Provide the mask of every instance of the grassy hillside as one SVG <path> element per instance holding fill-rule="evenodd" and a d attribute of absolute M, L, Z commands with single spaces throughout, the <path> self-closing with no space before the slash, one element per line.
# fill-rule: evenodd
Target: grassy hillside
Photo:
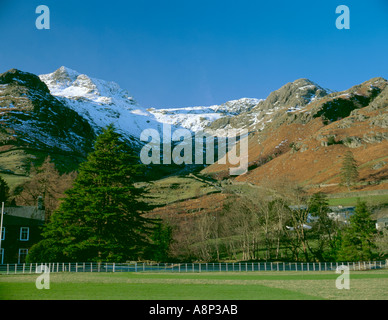
<path fill-rule="evenodd" d="M 144 200 L 153 205 L 161 206 L 190 199 L 197 198 L 208 194 L 220 192 L 220 189 L 211 183 L 204 180 L 193 175 L 187 175 L 183 176 L 173 176 L 151 182 L 139 183 L 136 185 L 144 188 L 147 192 L 147 198 Z"/>
<path fill-rule="evenodd" d="M 5 148 L 8 146 L 3 146 L 2 150 L 0 150 L 0 176 L 2 176 L 8 184 L 12 190 L 30 178 L 29 173 L 31 166 L 40 167 L 48 155 L 51 159 L 55 164 L 57 169 L 60 173 L 68 173 L 76 170 L 79 164 L 86 159 L 82 157 L 74 154 L 61 152 L 51 152 L 40 150 L 25 148 Z"/>

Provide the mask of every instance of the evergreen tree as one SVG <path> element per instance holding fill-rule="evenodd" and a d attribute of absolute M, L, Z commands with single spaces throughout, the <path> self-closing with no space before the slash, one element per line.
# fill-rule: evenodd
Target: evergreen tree
<path fill-rule="evenodd" d="M 331 258 L 327 254 L 332 251 L 330 249 L 334 246 L 333 239 L 335 235 L 336 230 L 334 221 L 328 216 L 329 210 L 327 196 L 320 192 L 312 195 L 308 203 L 308 211 L 311 216 L 310 218 L 312 221 L 312 230 L 310 236 L 315 244 L 314 247 L 309 245 L 309 249 L 313 254 L 317 260 L 322 261 Z"/>
<path fill-rule="evenodd" d="M 367 207 L 365 202 L 358 202 L 354 213 L 350 218 L 350 226 L 343 230 L 341 245 L 338 256 L 339 260 L 346 261 L 363 261 L 373 259 L 373 254 L 372 250 L 375 246 L 374 241 L 376 230 L 374 223 L 371 218 L 371 215 Z"/>
<path fill-rule="evenodd" d="M 144 253 L 151 246 L 149 236 L 156 221 L 143 217 L 143 213 L 150 208 L 145 203 L 139 200 L 144 190 L 134 187 L 134 181 L 139 172 L 139 166 L 129 147 L 115 131 L 113 126 L 108 126 L 97 138 L 93 152 L 88 156 L 87 161 L 80 165 L 79 173 L 71 189 L 66 191 L 66 195 L 57 211 L 52 215 L 51 220 L 46 226 L 43 233 L 44 241 L 30 251 L 31 260 L 44 259 L 40 261 L 124 261 L 136 259 Z"/>
<path fill-rule="evenodd" d="M 172 227 L 164 222 L 157 224 L 151 237 L 153 243 L 153 247 L 149 247 L 149 249 L 146 253 L 146 257 L 151 260 L 165 262 L 169 260 L 170 245 L 172 241 Z"/>
<path fill-rule="evenodd" d="M 6 181 L 1 177 L 0 178 L 0 207 L 2 202 L 6 203 L 8 201 L 9 195 L 9 187 Z"/>
<path fill-rule="evenodd" d="M 350 192 L 350 187 L 356 182 L 357 182 L 359 176 L 356 159 L 355 161 L 352 151 L 348 151 L 345 155 L 343 160 L 340 174 L 341 174 L 341 183 L 346 186 Z"/>

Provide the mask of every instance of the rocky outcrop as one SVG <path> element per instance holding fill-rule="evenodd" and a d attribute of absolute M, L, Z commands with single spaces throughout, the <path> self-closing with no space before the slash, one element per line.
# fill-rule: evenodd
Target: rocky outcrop
<path fill-rule="evenodd" d="M 93 130 L 87 121 L 75 112 L 64 105 L 50 94 L 48 87 L 36 75 L 18 70 L 13 69 L 0 75 L 0 118 L 1 128 L 0 145 L 10 144 L 42 150 L 53 150 L 81 154 L 85 155 L 91 150 L 95 135 Z"/>
<path fill-rule="evenodd" d="M 283 86 L 279 89 L 271 93 L 266 99 L 261 101 L 255 106 L 249 110 L 232 117 L 219 119 L 211 123 L 208 127 L 214 130 L 222 128 L 247 128 L 250 130 L 263 130 L 269 124 L 275 123 L 278 125 L 288 121 L 297 121 L 298 117 L 295 115 L 304 109 L 310 103 L 319 100 L 328 95 L 330 91 L 321 87 L 308 79 L 298 79 Z M 300 118 L 298 119 L 303 122 L 304 120 Z"/>

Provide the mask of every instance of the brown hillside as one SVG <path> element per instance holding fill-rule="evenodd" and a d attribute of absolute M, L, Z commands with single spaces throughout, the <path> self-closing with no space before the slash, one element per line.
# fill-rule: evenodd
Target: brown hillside
<path fill-rule="evenodd" d="M 148 213 L 149 216 L 154 217 L 159 217 L 165 219 L 177 219 L 181 221 L 187 221 L 205 212 L 215 212 L 222 209 L 222 205 L 223 201 L 227 198 L 227 195 L 219 193 L 206 195 L 193 199 L 186 200 L 181 202 L 177 202 L 161 207 L 155 209 Z"/>
<path fill-rule="evenodd" d="M 249 140 L 249 162 L 250 170 L 246 174 L 233 178 L 237 182 L 248 182 L 253 184 L 260 185 L 262 181 L 286 179 L 300 184 L 310 191 L 339 192 L 347 189 L 338 185 L 340 181 L 339 176 L 343 156 L 347 150 L 351 150 L 359 165 L 360 181 L 357 190 L 388 189 L 388 90 L 387 81 L 381 78 L 374 78 L 360 85 L 353 87 L 346 91 L 329 95 L 312 102 L 300 111 L 283 113 L 272 122 L 261 132 L 257 131 L 252 133 Z M 214 176 L 224 177 L 228 171 L 227 165 L 221 165 L 216 163 L 206 168 L 203 172 Z"/>

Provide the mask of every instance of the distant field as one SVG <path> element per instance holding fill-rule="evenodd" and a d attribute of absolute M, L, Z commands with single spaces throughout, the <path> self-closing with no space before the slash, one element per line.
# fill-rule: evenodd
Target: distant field
<path fill-rule="evenodd" d="M 158 180 L 151 183 L 139 183 L 138 185 L 146 188 L 148 192 L 148 197 L 144 200 L 150 203 L 156 205 L 162 205 L 196 197 L 200 196 L 217 191 L 216 188 L 208 184 L 187 176 L 181 177 L 177 176 L 170 177 Z"/>
<path fill-rule="evenodd" d="M 341 300 L 367 299 L 388 300 L 388 270 L 375 270 L 373 271 L 354 271 L 350 273 L 350 290 L 338 290 L 335 284 L 338 274 L 331 272 L 257 272 L 238 273 L 236 272 L 208 273 L 167 274 L 151 273 L 50 273 L 50 289 L 43 289 L 39 290 L 34 286 L 38 275 L 0 275 L 0 300 L 39 300 L 43 299 L 52 300 L 147 300 L 313 300 L 318 299 Z"/>
<path fill-rule="evenodd" d="M 376 205 L 387 204 L 388 202 L 388 195 L 370 195 L 368 196 L 351 197 L 343 198 L 336 198 L 328 199 L 329 205 L 334 206 L 340 205 L 347 206 L 354 206 L 356 205 L 358 200 L 363 201 L 364 201 L 369 205 Z"/>
<path fill-rule="evenodd" d="M 17 186 L 22 184 L 29 179 L 27 176 L 26 176 L 7 174 L 2 173 L 0 175 L 7 183 L 11 190 L 12 190 Z"/>

